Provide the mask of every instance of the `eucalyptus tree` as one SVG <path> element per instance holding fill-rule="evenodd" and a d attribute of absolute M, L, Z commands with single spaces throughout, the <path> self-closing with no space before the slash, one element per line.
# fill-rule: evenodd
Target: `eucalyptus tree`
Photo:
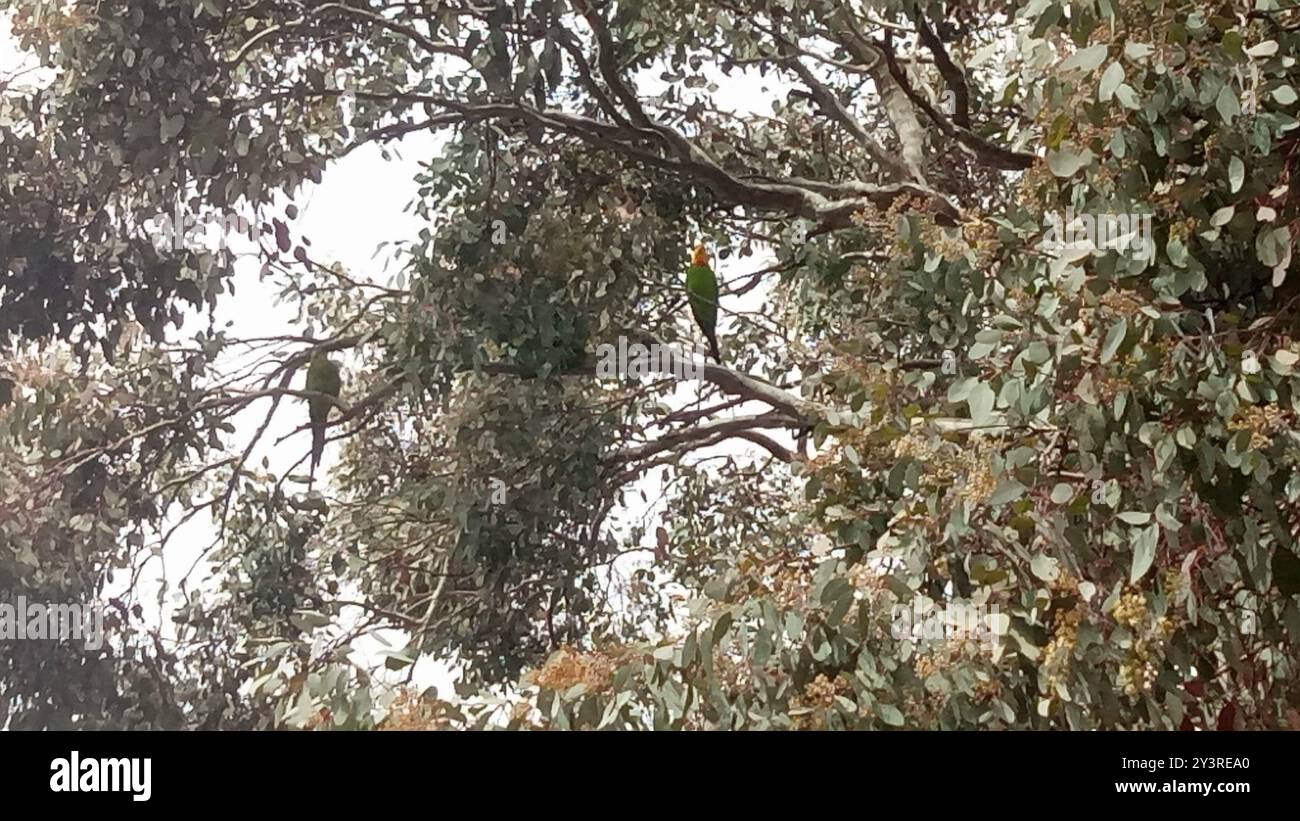
<path fill-rule="evenodd" d="M 329 2 L 129 0 L 116 4 L 9 0 L 0 6 L 37 71 L 0 80 L 0 336 L 4 336 L 0 587 L 54 601 L 99 596 L 146 556 L 168 555 L 178 521 L 209 514 L 219 529 L 205 565 L 218 583 L 186 589 L 167 637 L 131 597 L 113 599 L 104 651 L 29 643 L 0 661 L 13 726 L 372 726 L 387 700 L 348 647 L 371 627 L 399 627 L 409 639 L 387 666 L 438 657 L 458 670 L 458 696 L 415 710 L 435 726 L 796 727 L 1297 727 L 1296 405 L 1292 241 L 1298 12 L 1261 0 L 1253 10 L 1178 0 L 894 0 Z M 390 280 L 320 259 L 294 225 L 303 189 L 363 145 L 391 150 L 425 132 L 439 135 L 412 207 L 429 225 L 403 242 L 403 271 Z M 145 222 L 177 210 L 249 213 L 262 267 L 319 333 L 239 340 L 215 325 L 182 334 L 180 318 L 233 299 L 233 254 L 159 245 Z M 601 345 L 661 343 L 687 358 L 692 333 L 682 278 L 697 240 L 715 252 L 728 356 L 687 385 L 667 373 L 601 380 L 593 366 Z M 330 479 L 308 492 L 295 472 L 260 469 L 253 456 L 272 420 L 314 395 L 294 381 L 316 354 L 346 357 L 345 388 L 326 430 L 343 454 Z M 899 616 L 919 602 L 978 605 L 992 634 L 900 631 Z M 230 420 L 251 407 L 264 421 L 248 436 Z"/>

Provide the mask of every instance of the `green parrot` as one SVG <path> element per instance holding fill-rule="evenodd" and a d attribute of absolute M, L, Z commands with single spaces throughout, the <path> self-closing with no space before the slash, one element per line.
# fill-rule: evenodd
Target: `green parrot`
<path fill-rule="evenodd" d="M 342 385 L 339 366 L 326 356 L 323 351 L 314 352 L 306 375 L 306 390 L 338 398 Z M 314 397 L 309 399 L 309 412 L 312 434 L 311 471 L 312 476 L 323 454 L 326 422 L 333 404 L 324 398 Z"/>
<path fill-rule="evenodd" d="M 694 247 L 691 264 L 688 268 L 686 280 L 689 303 L 694 317 L 709 344 L 712 357 L 721 364 L 721 359 L 716 334 L 719 290 L 716 276 L 709 264 L 709 254 L 701 242 Z"/>

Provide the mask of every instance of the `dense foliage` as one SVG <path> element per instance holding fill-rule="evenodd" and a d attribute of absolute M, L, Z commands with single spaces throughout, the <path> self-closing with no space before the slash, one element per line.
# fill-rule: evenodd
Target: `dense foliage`
<path fill-rule="evenodd" d="M 1271 0 L 1242 4 L 1157 0 L 672 0 L 356 1 L 123 0 L 115 4 L 0 0 L 16 40 L 43 71 L 0 79 L 0 596 L 62 601 L 111 596 L 109 644 L 97 652 L 50 642 L 7 643 L 0 657 L 0 704 L 12 727 L 488 726 L 736 728 L 1300 728 L 1300 475 L 1300 272 L 1293 273 L 1300 13 Z M 415 209 L 429 227 L 403 242 L 403 270 L 389 282 L 319 259 L 293 226 L 304 187 L 357 147 L 434 131 L 444 138 L 423 164 Z M 249 214 L 264 274 L 301 310 L 303 333 L 247 340 L 181 320 L 232 298 L 234 254 L 160 246 L 145 222 L 178 207 Z M 591 366 L 599 344 L 691 341 L 682 279 L 690 244 L 703 237 L 722 271 L 723 364 L 708 364 L 701 381 L 597 379 Z M 256 464 L 271 417 L 301 409 L 300 374 L 317 348 L 346 361 L 344 407 L 329 423 L 342 458 L 326 483 Z M 128 582 L 142 562 L 174 551 L 173 527 L 201 514 L 216 528 L 203 581 L 164 591 L 171 621 L 161 626 Z M 997 607 L 1002 640 L 896 638 L 894 609 L 918 598 Z M 431 656 L 455 669 L 457 695 L 395 697 L 349 647 L 378 626 L 409 637 L 383 660 L 396 671 Z M 1051 245 L 1050 222 L 1067 214 L 1149 217 L 1151 249 Z M 252 430 L 231 420 L 256 407 Z"/>

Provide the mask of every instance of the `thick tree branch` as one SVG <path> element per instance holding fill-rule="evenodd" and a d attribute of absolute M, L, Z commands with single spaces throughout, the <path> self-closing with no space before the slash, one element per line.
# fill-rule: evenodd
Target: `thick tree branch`
<path fill-rule="evenodd" d="M 1034 155 L 1022 153 L 994 145 L 965 128 L 955 125 L 912 88 L 899 64 L 887 36 L 881 47 L 889 73 L 909 100 L 929 117 L 942 132 L 966 148 L 985 164 L 1002 170 L 1022 170 L 1034 164 L 1038 160 Z"/>
<path fill-rule="evenodd" d="M 815 101 L 853 136 L 873 160 L 888 171 L 894 180 L 920 180 L 914 169 L 892 157 L 869 135 L 865 129 L 840 101 L 836 95 L 823 83 L 786 47 L 787 53 L 782 62 L 799 76 L 810 90 Z"/>
<path fill-rule="evenodd" d="M 859 31 L 853 18 L 846 8 L 838 16 L 842 26 L 834 33 L 837 41 L 858 61 L 862 64 L 873 80 L 886 112 L 900 141 L 903 159 L 913 179 L 924 182 L 925 132 L 904 90 L 884 64 L 880 50 L 864 35 Z"/>
<path fill-rule="evenodd" d="M 917 28 L 919 39 L 934 56 L 936 66 L 953 93 L 955 106 L 952 122 L 957 126 L 968 130 L 971 128 L 969 100 L 969 90 L 964 72 L 954 62 L 940 39 L 930 26 L 923 12 L 918 9 L 912 15 Z"/>
<path fill-rule="evenodd" d="M 627 465 L 669 450 L 673 450 L 687 446 L 691 450 L 712 445 L 729 438 L 745 435 L 761 429 L 789 429 L 792 425 L 791 420 L 779 414 L 770 413 L 732 418 L 705 423 L 666 435 L 652 442 L 618 451 L 610 458 L 614 465 Z M 768 439 L 781 453 L 786 450 Z"/>
<path fill-rule="evenodd" d="M 600 148 L 610 150 L 703 182 L 728 204 L 778 211 L 807 218 L 820 226 L 823 232 L 849 226 L 853 215 L 870 204 L 885 209 L 901 195 L 912 195 L 950 223 L 959 217 L 958 208 L 941 194 L 924 184 L 907 182 L 878 186 L 857 181 L 832 183 L 793 178 L 777 181 L 762 181 L 758 178 L 741 178 L 726 170 L 683 136 L 662 124 L 651 129 L 625 127 L 554 109 L 539 110 L 523 102 L 497 102 L 473 104 L 442 96 L 408 93 L 351 92 L 361 99 L 431 104 L 475 119 L 521 119 L 574 137 Z M 643 146 L 646 136 L 664 138 L 656 141 L 668 152 L 663 155 Z M 344 92 L 318 88 L 314 93 L 336 96 Z"/>

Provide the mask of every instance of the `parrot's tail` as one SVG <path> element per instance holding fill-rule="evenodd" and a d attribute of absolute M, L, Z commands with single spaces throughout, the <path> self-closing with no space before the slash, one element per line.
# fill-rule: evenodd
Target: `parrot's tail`
<path fill-rule="evenodd" d="M 706 333 L 705 335 L 709 345 L 711 355 L 718 364 L 722 364 L 716 333 Z"/>
<path fill-rule="evenodd" d="M 325 441 L 325 431 L 324 426 L 312 426 L 312 433 L 311 468 L 310 473 L 314 478 L 314 473 L 322 458 Z"/>

